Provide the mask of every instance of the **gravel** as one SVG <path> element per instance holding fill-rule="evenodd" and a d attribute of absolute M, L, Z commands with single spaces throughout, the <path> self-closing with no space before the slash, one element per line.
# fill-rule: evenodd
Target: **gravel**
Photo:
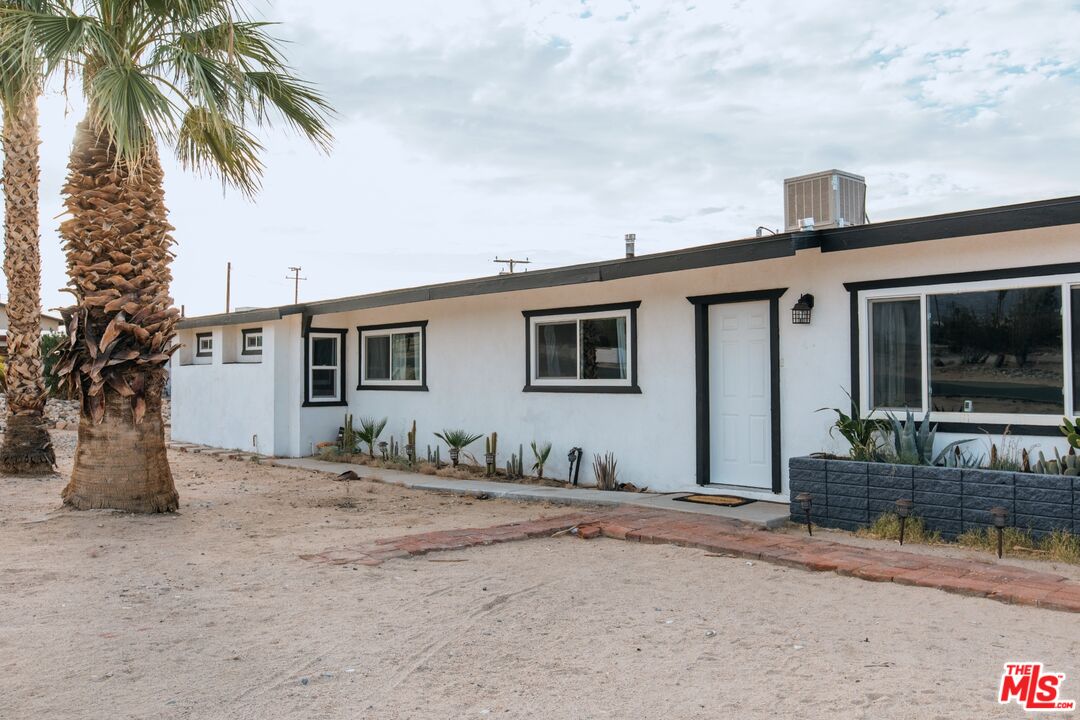
<path fill-rule="evenodd" d="M 72 429 L 78 429 L 79 411 L 78 402 L 54 398 L 49 398 L 46 408 L 46 415 L 49 427 L 57 430 Z M 2 430 L 7 414 L 6 394 L 0 393 L 0 430 Z M 170 401 L 166 399 L 163 403 L 163 416 L 165 423 L 169 425 L 171 408 Z"/>

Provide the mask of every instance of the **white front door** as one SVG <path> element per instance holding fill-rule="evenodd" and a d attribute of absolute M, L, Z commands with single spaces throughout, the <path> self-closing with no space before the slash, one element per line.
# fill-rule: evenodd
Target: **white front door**
<path fill-rule="evenodd" d="M 749 302 L 711 305 L 709 309 L 709 337 L 710 483 L 772 490 L 770 346 L 770 301 Z"/>

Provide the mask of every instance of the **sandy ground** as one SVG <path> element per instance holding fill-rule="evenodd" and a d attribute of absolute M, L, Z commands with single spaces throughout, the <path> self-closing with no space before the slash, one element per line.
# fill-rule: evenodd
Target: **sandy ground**
<path fill-rule="evenodd" d="M 565 512 L 561 508 L 457 498 L 358 481 L 349 491 L 357 508 L 341 508 L 346 488 L 320 475 L 176 453 L 173 466 L 184 509 L 176 516 L 139 517 L 107 512 L 78 513 L 57 509 L 62 476 L 46 480 L 0 478 L 0 718 L 788 718 L 953 718 L 1024 717 L 1018 706 L 999 707 L 994 700 L 1003 662 L 1038 659 L 1067 676 L 1064 697 L 1080 700 L 1080 620 L 1078 616 L 707 555 L 697 550 L 568 537 L 494 546 L 357 568 L 324 566 L 300 560 L 298 554 L 422 530 L 484 525 Z M 71 434 L 60 432 L 56 439 L 65 466 L 70 463 Z"/>

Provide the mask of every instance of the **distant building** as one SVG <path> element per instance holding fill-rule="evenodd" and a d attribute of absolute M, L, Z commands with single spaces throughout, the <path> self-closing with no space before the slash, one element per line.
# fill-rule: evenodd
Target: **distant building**
<path fill-rule="evenodd" d="M 7 331 L 9 323 L 6 303 L 0 302 L 0 357 L 7 358 Z M 40 315 L 41 333 L 55 333 L 64 331 L 64 320 L 59 317 L 43 313 Z"/>

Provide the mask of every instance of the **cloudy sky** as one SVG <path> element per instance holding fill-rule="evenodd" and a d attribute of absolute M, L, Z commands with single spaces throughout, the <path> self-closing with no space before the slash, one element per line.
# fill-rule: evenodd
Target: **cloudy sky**
<path fill-rule="evenodd" d="M 323 156 L 281 129 L 265 133 L 268 173 L 255 203 L 168 163 L 166 193 L 179 244 L 173 295 L 192 315 L 223 311 L 225 263 L 233 262 L 233 307 L 291 303 L 287 266 L 303 266 L 302 301 L 495 273 L 494 256 L 529 257 L 538 268 L 620 256 L 624 232 L 638 233 L 639 254 L 749 236 L 757 225 L 781 225 L 783 177 L 836 167 L 867 176 L 869 217 L 880 220 L 1080 193 L 1080 5 L 1074 2 L 851 2 L 847 0 L 702 2 L 592 0 L 356 2 L 352 0 L 258 0 L 252 12 L 283 23 L 278 30 L 298 71 L 319 85 L 337 109 L 334 151 Z M 54 91 L 42 101 L 44 306 L 63 303 L 64 263 L 56 233 L 64 165 L 81 104 Z"/>

